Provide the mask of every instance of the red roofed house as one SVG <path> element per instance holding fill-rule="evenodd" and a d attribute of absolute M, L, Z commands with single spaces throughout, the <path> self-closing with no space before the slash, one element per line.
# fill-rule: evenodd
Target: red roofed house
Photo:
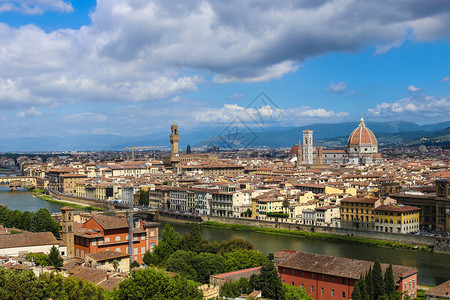
<path fill-rule="evenodd" d="M 115 251 L 123 253 L 128 253 L 129 229 L 127 220 L 122 217 L 95 215 L 81 226 L 83 227 L 75 231 L 75 257 L 84 258 L 87 253 L 95 253 L 103 251 Z M 147 251 L 152 251 L 158 242 L 158 223 L 151 222 L 147 222 L 139 220 L 135 225 L 133 236 L 133 247 L 132 260 L 142 263 L 143 254 Z"/>
<path fill-rule="evenodd" d="M 329 300 L 336 299 L 350 299 L 355 281 L 359 279 L 362 274 L 366 274 L 370 267 L 373 267 L 373 262 L 337 257 L 293 251 L 284 250 L 275 255 L 278 272 L 283 282 L 295 286 L 302 286 L 313 299 Z M 417 297 L 417 268 L 397 265 L 393 265 L 394 277 L 398 292 L 404 292 L 412 298 Z M 384 273 L 389 265 L 381 264 Z"/>

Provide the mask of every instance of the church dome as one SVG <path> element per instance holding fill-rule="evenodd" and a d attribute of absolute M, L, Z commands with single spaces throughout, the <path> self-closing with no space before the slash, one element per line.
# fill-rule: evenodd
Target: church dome
<path fill-rule="evenodd" d="M 295 146 L 292 146 L 289 152 L 289 155 L 297 155 L 298 149 L 298 145 L 293 145 Z"/>
<path fill-rule="evenodd" d="M 371 130 L 366 127 L 364 121 L 363 117 L 361 117 L 360 123 L 358 127 L 350 134 L 347 145 L 349 147 L 365 145 L 376 145 L 377 141 L 375 136 Z"/>

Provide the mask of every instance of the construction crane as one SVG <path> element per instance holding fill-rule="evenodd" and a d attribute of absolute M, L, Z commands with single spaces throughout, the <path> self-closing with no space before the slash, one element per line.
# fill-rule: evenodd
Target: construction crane
<path fill-rule="evenodd" d="M 124 149 L 127 150 L 131 150 L 132 152 L 132 161 L 136 160 L 135 159 L 135 150 L 152 149 L 168 148 L 167 147 L 167 146 L 141 146 L 137 147 L 128 147 Z"/>

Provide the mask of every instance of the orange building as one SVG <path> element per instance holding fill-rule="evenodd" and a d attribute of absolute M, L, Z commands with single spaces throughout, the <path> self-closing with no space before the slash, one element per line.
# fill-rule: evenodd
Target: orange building
<path fill-rule="evenodd" d="M 74 234 L 75 238 L 74 244 L 75 252 L 75 257 L 84 258 L 87 253 L 95 253 L 105 251 L 115 251 L 124 253 L 128 253 L 129 232 L 128 221 L 122 217 L 93 215 L 89 220 L 82 224 L 82 228 L 77 229 Z M 143 262 L 142 258 L 146 251 L 153 251 L 154 246 L 158 244 L 158 229 L 159 223 L 149 222 L 139 220 L 135 225 L 133 233 L 133 247 L 132 260 L 141 263 Z"/>
<path fill-rule="evenodd" d="M 283 282 L 290 285 L 303 287 L 308 294 L 314 299 L 330 300 L 337 299 L 341 300 L 350 299 L 353 291 L 354 283 L 359 279 L 362 274 L 366 274 L 373 263 L 368 261 L 329 256 L 293 251 L 284 250 L 275 255 L 278 272 Z M 406 294 L 412 298 L 416 298 L 417 294 L 417 268 L 397 265 L 393 265 L 393 270 L 394 278 L 398 291 Z M 388 264 L 381 264 L 383 274 L 388 267 Z"/>

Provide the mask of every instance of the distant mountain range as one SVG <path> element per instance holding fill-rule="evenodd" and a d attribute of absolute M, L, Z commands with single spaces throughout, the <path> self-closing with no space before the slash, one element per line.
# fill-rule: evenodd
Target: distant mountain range
<path fill-rule="evenodd" d="M 358 121 L 332 124 L 315 124 L 301 127 L 280 129 L 272 128 L 264 130 L 260 129 L 248 128 L 247 133 L 239 134 L 238 139 L 231 139 L 225 135 L 223 129 L 205 129 L 183 133 L 183 128 L 180 128 L 180 149 L 184 149 L 188 143 L 195 148 L 208 147 L 214 145 L 225 148 L 230 145 L 239 146 L 239 142 L 245 145 L 245 141 L 250 142 L 250 147 L 290 147 L 298 142 L 303 130 L 310 129 L 314 131 L 314 142 L 316 146 L 335 147 L 341 147 L 346 145 L 348 136 L 359 125 Z M 133 146 L 169 145 L 169 129 L 166 133 L 161 133 L 157 135 L 150 135 L 135 137 L 116 135 L 85 135 L 62 137 L 11 138 L 7 139 L 0 139 L 0 152 L 41 151 L 51 151 L 76 150 L 80 151 L 99 150 L 117 150 Z M 366 122 L 367 127 L 374 132 L 380 145 L 385 145 L 450 144 L 450 122 L 445 122 L 420 126 L 414 122 L 398 121 L 389 122 Z"/>
<path fill-rule="evenodd" d="M 263 131 L 255 129 L 250 132 L 241 134 L 237 140 L 233 135 L 230 139 L 225 135 L 215 136 L 207 139 L 197 144 L 196 147 L 203 147 L 213 145 L 221 147 L 239 146 L 240 141 L 246 142 L 251 141 L 251 147 L 290 147 L 298 142 L 298 138 L 302 138 L 302 131 L 306 129 L 313 130 L 314 143 L 318 146 L 333 147 L 341 147 L 346 145 L 348 137 L 351 133 L 359 124 L 358 122 L 345 122 L 347 123 L 324 124 L 318 124 L 275 131 Z M 423 143 L 427 141 L 420 139 L 430 137 L 435 142 L 439 142 L 443 139 L 448 142 L 446 138 L 446 131 L 450 126 L 450 122 L 445 122 L 426 125 L 419 125 L 413 122 L 399 121 L 392 121 L 388 122 L 366 122 L 366 126 L 373 131 L 377 138 L 380 145 L 410 145 Z"/>

